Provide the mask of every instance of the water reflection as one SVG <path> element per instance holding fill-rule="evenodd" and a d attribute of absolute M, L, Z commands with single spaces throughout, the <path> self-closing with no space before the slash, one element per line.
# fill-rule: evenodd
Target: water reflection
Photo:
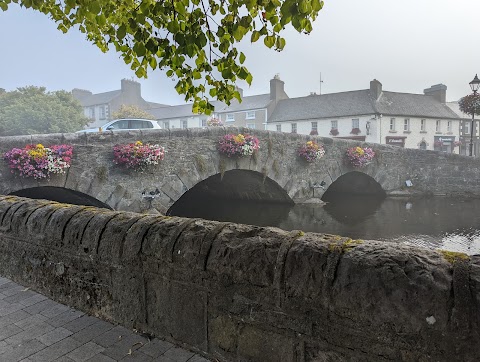
<path fill-rule="evenodd" d="M 447 198 L 404 199 L 390 198 L 381 200 L 368 196 L 355 196 L 329 203 L 324 206 L 316 204 L 299 204 L 293 206 L 234 201 L 224 201 L 216 199 L 204 200 L 200 203 L 191 204 L 183 210 L 177 210 L 177 216 L 199 217 L 212 220 L 229 221 L 262 226 L 276 226 L 286 230 L 301 229 L 299 230 L 345 235 L 353 238 L 386 240 L 432 248 L 438 248 L 480 255 L 480 200 L 463 200 Z"/>

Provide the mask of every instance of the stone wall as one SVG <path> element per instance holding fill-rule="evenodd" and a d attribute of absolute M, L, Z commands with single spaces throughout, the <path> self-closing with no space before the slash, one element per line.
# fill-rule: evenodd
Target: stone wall
<path fill-rule="evenodd" d="M 135 214 L 11 197 L 0 197 L 0 274 L 26 285 L 59 301 L 101 317 L 184 345 L 221 361 L 475 361 L 480 354 L 480 255 L 465 259 L 460 256 L 382 242 L 355 241 L 337 236 L 250 226 L 193 219 Z"/>
<path fill-rule="evenodd" d="M 116 210 L 140 212 L 155 209 L 164 213 L 187 191 L 211 176 L 231 170 L 248 170 L 253 171 L 277 184 L 297 203 L 312 197 L 314 184 L 324 181 L 327 188 L 342 175 L 356 170 L 345 161 L 346 148 L 362 144 L 354 141 L 306 136 L 295 134 L 236 128 L 209 128 L 205 129 L 166 130 L 92 133 L 88 134 L 60 134 L 11 137 L 0 137 L 0 153 L 31 143 L 41 143 L 47 146 L 60 143 L 67 143 L 75 146 L 72 166 L 66 175 L 55 175 L 49 180 L 32 180 L 13 177 L 5 162 L 0 162 L 0 194 L 8 194 L 22 189 L 40 186 L 58 186 L 88 194 Z M 429 151 L 416 150 L 375 144 L 371 144 L 377 154 L 374 160 L 368 167 L 358 170 L 373 178 L 388 195 L 445 195 L 480 196 L 480 159 Z M 142 173 L 123 169 L 113 163 L 112 147 L 118 143 L 128 143 L 138 141 L 161 144 L 167 151 L 166 158 L 157 167 L 153 167 Z M 234 159 L 221 156 L 216 149 L 219 139 L 225 134 L 239 132 L 255 134 L 260 140 L 260 151 L 256 157 Z M 315 164 L 308 164 L 297 156 L 298 147 L 312 138 L 325 145 L 326 153 L 324 158 Z M 153 200 L 142 196 L 142 192 L 153 192 L 158 189 L 160 193 Z M 408 179 L 413 180 L 413 187 L 407 188 L 404 183 Z M 320 197 L 323 191 L 316 188 L 315 196 Z M 252 190 L 252 199 L 256 190 Z"/>

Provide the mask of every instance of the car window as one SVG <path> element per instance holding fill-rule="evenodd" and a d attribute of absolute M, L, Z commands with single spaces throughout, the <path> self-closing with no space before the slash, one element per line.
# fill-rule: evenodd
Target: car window
<path fill-rule="evenodd" d="M 153 128 L 153 124 L 152 126 L 151 122 L 138 120 L 131 120 L 130 123 L 130 128 L 133 129 L 138 129 Z"/>
<path fill-rule="evenodd" d="M 128 129 L 128 120 L 121 120 L 116 122 L 115 122 L 111 124 L 108 128 L 109 129 Z"/>

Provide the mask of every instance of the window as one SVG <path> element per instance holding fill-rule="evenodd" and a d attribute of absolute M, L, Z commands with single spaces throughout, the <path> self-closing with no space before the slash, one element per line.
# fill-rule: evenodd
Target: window
<path fill-rule="evenodd" d="M 109 127 L 108 125 L 107 130 L 127 129 L 129 129 L 129 121 L 127 120 L 122 120 L 112 123 Z"/>
<path fill-rule="evenodd" d="M 410 130 L 410 119 L 404 119 L 404 126 L 403 128 L 404 132 L 409 132 Z"/>
<path fill-rule="evenodd" d="M 89 117 L 93 119 L 95 119 L 95 107 L 90 107 L 89 110 Z"/>
<path fill-rule="evenodd" d="M 452 121 L 447 121 L 447 132 L 452 132 Z"/>
<path fill-rule="evenodd" d="M 205 119 L 201 119 L 201 127 L 206 127 L 207 125 L 207 120 Z"/>
<path fill-rule="evenodd" d="M 352 119 L 352 129 L 357 128 L 359 128 L 359 119 Z"/>
<path fill-rule="evenodd" d="M 246 127 L 250 129 L 255 129 L 255 124 L 253 123 L 248 123 L 247 122 Z"/>
<path fill-rule="evenodd" d="M 331 129 L 338 129 L 338 121 L 336 120 L 332 120 L 331 123 Z"/>
<path fill-rule="evenodd" d="M 279 125 L 276 125 L 276 130 L 277 132 L 281 132 L 282 131 L 281 126 L 281 124 L 277 124 Z"/>
<path fill-rule="evenodd" d="M 442 121 L 438 120 L 436 122 L 436 132 L 441 132 L 441 122 Z"/>
<path fill-rule="evenodd" d="M 150 122 L 138 120 L 130 120 L 130 123 L 128 127 L 130 129 L 140 129 L 153 128 L 153 126 Z"/>
<path fill-rule="evenodd" d="M 466 135 L 470 134 L 470 123 L 468 122 L 464 122 L 464 134 L 468 134 Z"/>
<path fill-rule="evenodd" d="M 424 150 L 426 150 L 427 146 L 425 141 L 422 141 L 419 145 L 419 149 Z"/>
<path fill-rule="evenodd" d="M 311 122 L 311 130 L 313 131 L 317 131 L 318 129 L 318 122 Z"/>
<path fill-rule="evenodd" d="M 295 123 L 291 123 L 291 133 L 297 133 L 297 124 Z"/>
<path fill-rule="evenodd" d="M 187 129 L 188 127 L 188 121 L 186 119 L 182 119 L 181 122 L 181 126 L 183 129 Z"/>
<path fill-rule="evenodd" d="M 169 129 L 170 127 L 170 121 L 163 121 L 163 128 L 165 129 Z"/>
<path fill-rule="evenodd" d="M 421 132 L 425 132 L 426 130 L 426 121 L 425 119 L 421 119 Z"/>
<path fill-rule="evenodd" d="M 390 126 L 389 130 L 393 132 L 396 130 L 395 123 L 395 118 L 391 118 L 390 121 Z"/>
<path fill-rule="evenodd" d="M 247 111 L 246 114 L 246 119 L 255 119 L 255 111 Z"/>
<path fill-rule="evenodd" d="M 228 122 L 232 122 L 236 119 L 234 119 L 234 114 L 227 114 L 226 117 L 226 121 Z"/>
<path fill-rule="evenodd" d="M 106 113 L 105 106 L 103 105 L 99 107 L 99 118 L 100 120 L 104 120 L 106 117 Z"/>

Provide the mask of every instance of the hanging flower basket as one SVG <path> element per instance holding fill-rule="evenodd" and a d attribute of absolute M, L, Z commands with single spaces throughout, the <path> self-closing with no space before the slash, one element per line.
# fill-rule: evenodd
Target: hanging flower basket
<path fill-rule="evenodd" d="M 4 160 L 8 163 L 11 172 L 20 175 L 21 177 L 39 179 L 48 178 L 52 174 L 60 174 L 65 173 L 70 166 L 73 152 L 73 146 L 64 144 L 60 145 L 53 145 L 47 148 L 41 144 L 31 144 L 23 148 L 14 148 L 3 155 Z"/>
<path fill-rule="evenodd" d="M 454 143 L 454 147 L 458 147 L 462 145 L 462 142 L 460 141 L 455 141 Z"/>
<path fill-rule="evenodd" d="M 232 134 L 227 134 L 220 140 L 217 147 L 219 152 L 229 157 L 233 157 L 250 156 L 256 151 L 260 148 L 258 138 L 247 134 L 246 135 L 240 134 L 236 135 Z"/>
<path fill-rule="evenodd" d="M 143 170 L 152 165 L 156 165 L 164 159 L 166 151 L 163 147 L 157 144 L 144 144 L 139 141 L 134 143 L 124 144 L 118 144 L 113 147 L 114 157 L 114 163 L 129 168 L 139 170 Z"/>
<path fill-rule="evenodd" d="M 358 128 L 353 128 L 350 133 L 353 134 L 355 134 L 356 135 L 361 133 L 361 130 Z"/>
<path fill-rule="evenodd" d="M 435 147 L 439 147 L 443 146 L 443 142 L 441 141 L 435 141 L 434 144 Z"/>
<path fill-rule="evenodd" d="M 325 154 L 325 150 L 323 146 L 324 145 L 320 145 L 313 141 L 308 141 L 298 149 L 298 155 L 305 160 L 310 163 L 316 162 L 317 161 L 321 159 Z"/>
<path fill-rule="evenodd" d="M 371 148 L 367 147 L 361 148 L 363 147 L 354 147 L 347 149 L 346 155 L 348 159 L 352 166 L 361 168 L 367 166 L 372 161 L 375 156 L 375 152 Z"/>
<path fill-rule="evenodd" d="M 334 128 L 333 127 L 330 131 L 330 135 L 337 136 L 339 133 L 338 129 Z"/>
<path fill-rule="evenodd" d="M 223 122 L 218 118 L 214 117 L 212 117 L 208 119 L 206 124 L 207 124 L 208 127 L 219 127 L 223 126 Z"/>
<path fill-rule="evenodd" d="M 480 115 L 480 94 L 471 94 L 461 98 L 458 103 L 460 111 L 467 114 L 472 115 L 474 112 L 476 115 Z"/>
<path fill-rule="evenodd" d="M 318 135 L 318 131 L 316 130 L 311 130 L 310 133 L 310 135 Z"/>

